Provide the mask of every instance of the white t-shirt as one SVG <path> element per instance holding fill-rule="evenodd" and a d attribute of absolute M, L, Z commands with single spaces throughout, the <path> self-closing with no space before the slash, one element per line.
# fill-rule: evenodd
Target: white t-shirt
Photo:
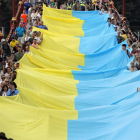
<path fill-rule="evenodd" d="M 35 38 L 38 44 L 41 40 L 40 39 L 40 38 L 41 37 L 35 37 Z"/>
<path fill-rule="evenodd" d="M 36 19 L 35 14 L 36 13 L 31 13 L 31 17 L 32 19 Z"/>

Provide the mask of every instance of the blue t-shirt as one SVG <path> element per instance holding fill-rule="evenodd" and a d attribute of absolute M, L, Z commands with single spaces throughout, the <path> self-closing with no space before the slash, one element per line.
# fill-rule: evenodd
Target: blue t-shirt
<path fill-rule="evenodd" d="M 19 92 L 20 91 L 16 89 L 15 88 L 12 92 L 10 88 L 7 92 L 7 96 L 13 96 L 18 94 Z"/>
<path fill-rule="evenodd" d="M 21 27 L 17 27 L 15 31 L 17 32 L 17 36 L 20 37 L 22 37 L 26 31 L 25 28 Z"/>
<path fill-rule="evenodd" d="M 35 27 L 43 29 L 48 29 L 46 25 L 40 25 Z"/>
<path fill-rule="evenodd" d="M 28 9 L 30 8 L 31 4 L 32 3 L 24 3 L 24 5 L 26 8 L 26 14 L 28 14 Z"/>

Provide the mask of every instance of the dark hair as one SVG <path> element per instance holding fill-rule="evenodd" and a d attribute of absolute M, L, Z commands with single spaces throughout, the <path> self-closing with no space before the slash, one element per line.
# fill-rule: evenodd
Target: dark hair
<path fill-rule="evenodd" d="M 3 136 L 0 136 L 0 139 L 5 140 L 7 140 L 7 137 Z"/>
<path fill-rule="evenodd" d="M 0 136 L 2 136 L 6 137 L 5 133 L 4 132 L 0 132 Z"/>
<path fill-rule="evenodd" d="M 12 82 L 9 83 L 9 84 L 14 86 L 16 90 L 17 86 L 16 83 L 12 81 Z"/>
<path fill-rule="evenodd" d="M 11 72 L 13 70 L 9 67 L 7 67 L 6 71 L 7 73 L 7 69 L 10 68 Z"/>
<path fill-rule="evenodd" d="M 122 44 L 122 46 L 126 48 L 126 44 Z"/>
<path fill-rule="evenodd" d="M 12 39 L 15 39 L 15 37 L 12 37 Z"/>
<path fill-rule="evenodd" d="M 8 92 L 8 88 L 9 89 L 7 85 L 4 85 L 2 88 L 1 92 L 5 91 L 4 90 L 4 87 L 6 87 Z"/>
<path fill-rule="evenodd" d="M 132 46 L 133 43 L 130 39 L 129 41 L 128 39 L 129 43 L 131 43 Z"/>
<path fill-rule="evenodd" d="M 136 45 L 132 45 L 132 48 L 136 48 Z"/>
<path fill-rule="evenodd" d="M 120 30 L 124 33 L 122 34 L 126 34 L 124 30 Z"/>

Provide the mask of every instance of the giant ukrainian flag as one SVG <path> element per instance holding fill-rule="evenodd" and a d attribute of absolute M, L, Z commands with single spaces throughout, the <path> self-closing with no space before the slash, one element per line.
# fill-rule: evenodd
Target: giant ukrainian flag
<path fill-rule="evenodd" d="M 18 71 L 17 79 L 15 81 L 17 84 L 20 92 L 17 96 L 9 97 L 0 97 L 0 131 L 4 132 L 15 140 L 139 140 L 140 138 L 139 132 L 140 120 L 140 93 L 135 90 L 140 84 L 140 72 L 131 73 L 126 69 L 127 65 L 131 60 L 121 48 L 121 44 L 117 44 L 116 33 L 113 27 L 108 25 L 107 21 L 108 15 L 98 15 L 98 11 L 82 12 L 78 12 L 52 9 L 44 7 L 42 19 L 49 29 L 48 31 L 34 27 L 34 30 L 40 31 L 43 33 L 44 39 L 38 50 L 30 47 L 32 53 L 23 55 L 25 56 L 20 61 L 20 68 Z"/>

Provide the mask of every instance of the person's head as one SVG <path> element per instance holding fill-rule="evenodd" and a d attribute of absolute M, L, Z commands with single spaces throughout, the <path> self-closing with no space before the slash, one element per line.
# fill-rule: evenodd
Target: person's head
<path fill-rule="evenodd" d="M 122 44 L 122 49 L 125 50 L 126 50 L 126 44 Z"/>
<path fill-rule="evenodd" d="M 20 47 L 19 46 L 19 43 L 16 43 L 16 48 Z"/>
<path fill-rule="evenodd" d="M 43 25 L 43 21 L 40 21 L 39 24 L 42 25 Z"/>
<path fill-rule="evenodd" d="M 12 61 L 8 61 L 8 65 L 10 68 L 13 64 L 13 62 Z"/>
<path fill-rule="evenodd" d="M 140 57 L 137 57 L 136 59 L 140 64 Z"/>
<path fill-rule="evenodd" d="M 133 42 L 130 40 L 127 41 L 127 42 L 129 46 L 131 46 Z"/>
<path fill-rule="evenodd" d="M 5 133 L 4 132 L 0 132 L 0 136 L 6 137 Z"/>
<path fill-rule="evenodd" d="M 127 36 L 128 38 L 131 37 L 131 33 L 128 33 Z"/>
<path fill-rule="evenodd" d="M 35 13 L 36 12 L 34 8 L 32 11 L 32 13 Z"/>
<path fill-rule="evenodd" d="M 126 34 L 124 30 L 121 30 L 121 34 L 123 35 Z"/>
<path fill-rule="evenodd" d="M 29 40 L 28 42 L 27 40 L 25 44 L 27 45 L 25 46 L 27 46 L 31 45 L 30 44 Z"/>
<path fill-rule="evenodd" d="M 4 81 L 5 79 L 5 75 L 1 75 L 1 80 Z"/>
<path fill-rule="evenodd" d="M 112 10 L 113 9 L 109 8 L 109 13 L 112 14 Z"/>
<path fill-rule="evenodd" d="M 68 0 L 69 4 L 71 1 L 72 0 Z"/>
<path fill-rule="evenodd" d="M 120 31 L 117 31 L 117 35 L 120 36 Z"/>
<path fill-rule="evenodd" d="M 17 71 L 13 71 L 13 73 L 16 77 L 17 75 Z"/>
<path fill-rule="evenodd" d="M 12 37 L 12 41 L 15 42 L 15 37 Z"/>
<path fill-rule="evenodd" d="M 26 14 L 25 8 L 23 11 L 23 14 Z"/>
<path fill-rule="evenodd" d="M 20 27 L 22 27 L 22 23 L 20 21 L 19 26 Z"/>
<path fill-rule="evenodd" d="M 18 46 L 18 53 L 21 53 L 21 46 Z"/>
<path fill-rule="evenodd" d="M 2 93 L 3 91 L 7 92 L 8 90 L 8 86 L 6 85 L 5 84 L 2 88 Z"/>
<path fill-rule="evenodd" d="M 108 22 L 111 22 L 111 18 L 108 18 Z"/>
<path fill-rule="evenodd" d="M 134 65 L 134 61 L 133 60 L 130 64 L 132 68 L 133 67 L 136 65 Z"/>
<path fill-rule="evenodd" d="M 6 44 L 6 40 L 4 39 L 2 39 L 1 42 L 4 46 Z"/>
<path fill-rule="evenodd" d="M 66 2 L 64 2 L 64 6 L 66 6 Z"/>
<path fill-rule="evenodd" d="M 7 72 L 9 75 L 12 70 L 10 67 L 7 67 Z"/>
<path fill-rule="evenodd" d="M 35 37 L 35 33 L 33 31 L 32 36 L 33 39 Z"/>
<path fill-rule="evenodd" d="M 133 45 L 132 48 L 135 52 L 137 49 L 136 45 Z"/>
<path fill-rule="evenodd" d="M 14 58 L 14 53 L 11 53 L 11 58 Z"/>
<path fill-rule="evenodd" d="M 29 0 L 27 0 L 27 3 L 29 3 Z"/>
<path fill-rule="evenodd" d="M 103 14 L 104 10 L 105 11 L 103 7 L 101 10 Z"/>
<path fill-rule="evenodd" d="M 16 83 L 12 81 L 13 82 L 9 82 L 9 88 L 12 89 L 16 89 L 17 87 Z"/>
<path fill-rule="evenodd" d="M 36 44 L 36 39 L 33 39 L 33 43 Z"/>
<path fill-rule="evenodd" d="M 29 46 L 26 46 L 25 49 L 26 52 L 29 52 Z"/>
<path fill-rule="evenodd" d="M 19 64 L 20 66 L 19 62 L 16 62 L 16 68 L 19 68 Z"/>
<path fill-rule="evenodd" d="M 7 79 L 5 79 L 5 85 L 9 86 L 7 85 L 9 85 L 9 80 Z"/>
<path fill-rule="evenodd" d="M 42 10 L 41 11 L 40 9 L 39 14 L 42 14 Z"/>

